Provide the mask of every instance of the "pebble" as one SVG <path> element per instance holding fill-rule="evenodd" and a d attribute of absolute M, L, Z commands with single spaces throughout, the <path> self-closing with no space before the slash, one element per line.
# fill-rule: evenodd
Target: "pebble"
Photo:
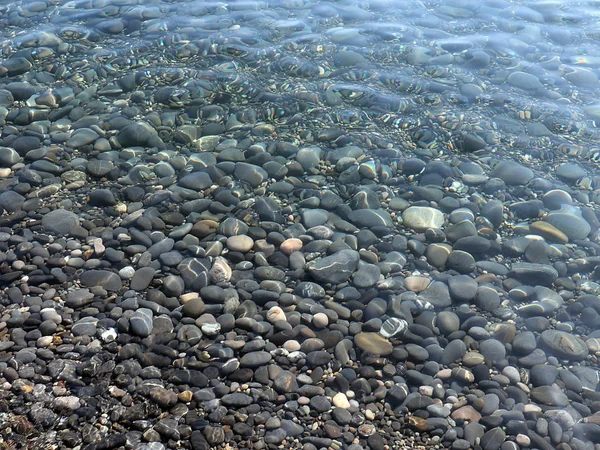
<path fill-rule="evenodd" d="M 442 212 L 434 208 L 426 207 L 411 206 L 402 213 L 402 219 L 405 226 L 413 229 L 416 231 L 424 231 L 429 228 L 442 228 L 444 221 L 444 216 Z"/>
<path fill-rule="evenodd" d="M 558 358 L 576 361 L 585 359 L 588 355 L 588 349 L 584 341 L 575 335 L 567 332 L 556 330 L 544 330 L 540 337 L 540 342 L 552 353 Z"/>
<path fill-rule="evenodd" d="M 360 257 L 357 251 L 350 250 L 342 250 L 334 254 L 320 259 L 308 266 L 308 270 L 311 276 L 319 282 L 337 284 L 347 281 L 352 275 L 357 268 Z"/>
<path fill-rule="evenodd" d="M 381 355 L 383 356 L 392 353 L 393 348 L 391 343 L 387 339 L 376 333 L 365 332 L 354 335 L 354 342 L 357 347 L 363 351 L 376 355 Z"/>
<path fill-rule="evenodd" d="M 42 226 L 49 232 L 61 236 L 68 235 L 75 227 L 79 225 L 79 219 L 76 214 L 70 211 L 58 209 L 44 215 L 42 219 Z"/>
<path fill-rule="evenodd" d="M 582 35 L 594 37 L 594 28 L 584 20 L 573 25 L 570 8 L 495 4 L 479 10 L 461 2 L 391 12 L 386 2 L 355 3 L 286 2 L 283 8 L 214 8 L 174 2 L 167 9 L 144 3 L 128 9 L 96 1 L 90 13 L 53 4 L 20 1 L 2 10 L 5 54 L 0 64 L 0 290 L 0 367 L 2 436 L 8 445 L 59 448 L 162 450 L 183 445 L 196 450 L 225 447 L 331 449 L 449 448 L 453 449 L 588 448 L 600 441 L 596 402 L 599 312 L 597 183 L 594 121 L 600 118 L 593 48 L 578 52 Z M 578 94 L 567 109 L 561 103 L 565 92 Z M 47 28 L 51 14 L 62 19 L 59 26 Z"/>
<path fill-rule="evenodd" d="M 250 251 L 254 247 L 254 243 L 253 239 L 248 236 L 244 235 L 240 235 L 236 236 L 232 236 L 227 239 L 227 246 L 230 250 L 245 253 Z"/>

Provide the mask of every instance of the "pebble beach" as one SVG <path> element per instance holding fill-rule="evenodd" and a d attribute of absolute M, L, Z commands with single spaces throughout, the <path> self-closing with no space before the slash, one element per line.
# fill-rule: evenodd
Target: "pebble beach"
<path fill-rule="evenodd" d="M 473 0 L 390 1 L 248 0 L 225 1 L 35 0 L 0 4 L 0 450 L 279 450 L 600 450 L 600 131 L 600 57 L 600 2 Z"/>

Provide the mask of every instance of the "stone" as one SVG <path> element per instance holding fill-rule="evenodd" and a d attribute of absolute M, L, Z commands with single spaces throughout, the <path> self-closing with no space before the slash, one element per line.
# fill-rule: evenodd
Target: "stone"
<path fill-rule="evenodd" d="M 182 311 L 185 316 L 190 317 L 196 319 L 200 317 L 204 313 L 206 308 L 204 303 L 201 298 L 197 297 L 198 298 L 193 298 L 185 302 L 183 305 Z"/>
<path fill-rule="evenodd" d="M 349 221 L 358 227 L 370 228 L 379 227 L 391 228 L 393 225 L 392 219 L 389 213 L 383 209 L 359 209 L 349 213 Z"/>
<path fill-rule="evenodd" d="M 512 160 L 501 160 L 490 173 L 490 177 L 500 178 L 507 185 L 524 185 L 533 179 L 534 175 L 532 170 Z"/>
<path fill-rule="evenodd" d="M 151 309 L 145 308 L 141 308 L 134 312 L 134 313 L 129 319 L 132 332 L 138 336 L 143 337 L 147 337 L 152 333 L 153 325 L 153 313 Z"/>
<path fill-rule="evenodd" d="M 169 408 L 175 405 L 178 401 L 178 397 L 176 393 L 170 390 L 165 389 L 161 387 L 157 387 L 150 391 L 149 396 L 155 403 L 164 408 Z"/>
<path fill-rule="evenodd" d="M 81 284 L 87 287 L 92 287 L 99 286 L 109 291 L 117 291 L 122 287 L 121 280 L 118 274 L 107 270 L 89 270 L 81 273 L 80 280 Z"/>
<path fill-rule="evenodd" d="M 405 210 L 402 215 L 403 222 L 406 227 L 411 228 L 418 232 L 424 231 L 430 228 L 442 228 L 444 221 L 444 214 L 439 210 L 429 207 L 412 206 Z"/>
<path fill-rule="evenodd" d="M 61 209 L 57 209 L 46 214 L 42 217 L 42 226 L 48 231 L 59 236 L 67 236 L 75 227 L 79 225 L 79 218 L 73 212 Z"/>
<path fill-rule="evenodd" d="M 481 421 L 481 414 L 470 405 L 466 405 L 454 410 L 451 414 L 452 419 L 456 421 L 460 421 L 472 423 Z"/>
<path fill-rule="evenodd" d="M 552 284 L 558 277 L 558 272 L 552 267 L 546 264 L 526 263 L 516 263 L 512 265 L 511 274 L 524 283 L 534 286 L 539 285 L 547 286 Z"/>
<path fill-rule="evenodd" d="M 300 251 L 301 250 L 303 246 L 303 242 L 299 239 L 295 238 L 290 238 L 281 243 L 280 248 L 285 254 L 290 255 L 294 252 L 296 251 Z"/>
<path fill-rule="evenodd" d="M 348 409 L 352 406 L 351 405 L 347 397 L 344 393 L 338 393 L 333 397 L 332 401 L 333 405 L 337 408 L 344 409 L 344 410 Z"/>
<path fill-rule="evenodd" d="M 531 224 L 529 228 L 531 232 L 538 235 L 543 237 L 551 242 L 557 242 L 555 243 L 565 244 L 569 242 L 568 236 L 548 222 L 538 221 Z"/>
<path fill-rule="evenodd" d="M 448 280 L 449 293 L 454 301 L 460 303 L 470 302 L 474 299 L 478 289 L 477 282 L 472 278 L 466 275 L 459 275 L 453 277 Z"/>
<path fill-rule="evenodd" d="M 0 167 L 11 167 L 15 164 L 21 160 L 21 156 L 13 149 L 9 147 L 0 147 Z"/>
<path fill-rule="evenodd" d="M 230 250 L 244 253 L 248 252 L 253 249 L 254 244 L 254 240 L 248 236 L 244 235 L 239 235 L 235 236 L 230 236 L 227 240 L 227 246 Z"/>
<path fill-rule="evenodd" d="M 141 291 L 145 290 L 149 286 L 153 279 L 156 272 L 154 268 L 150 267 L 144 267 L 137 270 L 136 271 L 130 283 L 130 288 L 137 291 Z"/>
<path fill-rule="evenodd" d="M 327 256 L 307 265 L 307 270 L 312 277 L 319 282 L 335 284 L 343 283 L 349 279 L 357 268 L 360 258 L 358 252 L 351 250 L 342 250 L 332 255 Z"/>
<path fill-rule="evenodd" d="M 563 205 L 560 209 L 549 213 L 543 220 L 551 225 L 567 236 L 570 241 L 584 239 L 588 236 L 591 231 L 591 226 L 582 216 L 581 211 L 579 208 L 569 205 Z"/>
<path fill-rule="evenodd" d="M 567 396 L 557 388 L 550 386 L 541 386 L 531 389 L 531 395 L 532 399 L 536 401 L 545 405 L 563 407 L 567 406 L 569 404 L 569 400 Z"/>
<path fill-rule="evenodd" d="M 547 330 L 542 332 L 540 339 L 541 344 L 549 351 L 557 357 L 563 359 L 575 361 L 586 359 L 589 353 L 588 349 L 584 341 L 577 336 L 573 334 L 557 330 Z"/>
<path fill-rule="evenodd" d="M 354 336 L 354 342 L 357 347 L 363 351 L 370 353 L 370 354 L 384 356 L 393 352 L 393 345 L 384 337 L 376 333 L 368 332 L 362 332 Z"/>
<path fill-rule="evenodd" d="M 486 432 L 481 439 L 480 445 L 483 450 L 499 450 L 502 445 L 506 439 L 506 434 L 502 428 L 496 427 Z"/>
<path fill-rule="evenodd" d="M 436 325 L 439 329 L 441 333 L 447 336 L 454 332 L 458 330 L 460 326 L 460 320 L 458 316 L 454 312 L 448 311 L 442 311 L 437 315 L 436 320 Z"/>
<path fill-rule="evenodd" d="M 272 358 L 269 352 L 262 351 L 257 351 L 244 354 L 240 359 L 240 367 L 245 367 L 253 369 L 263 366 L 269 363 Z"/>

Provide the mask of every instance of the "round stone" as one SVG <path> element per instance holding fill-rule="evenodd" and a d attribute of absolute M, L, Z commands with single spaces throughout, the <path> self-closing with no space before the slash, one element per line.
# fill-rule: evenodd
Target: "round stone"
<path fill-rule="evenodd" d="M 436 209 L 429 207 L 412 206 L 406 209 L 402 214 L 403 223 L 406 227 L 411 228 L 418 232 L 422 232 L 430 228 L 441 228 L 444 223 L 444 216 L 442 212 Z"/>
<path fill-rule="evenodd" d="M 321 329 L 327 327 L 329 320 L 327 315 L 323 313 L 316 313 L 313 317 L 313 325 L 317 328 Z"/>
<path fill-rule="evenodd" d="M 188 317 L 195 318 L 193 319 L 200 317 L 204 312 L 206 307 L 203 301 L 198 297 L 191 299 L 184 303 L 182 310 L 183 314 Z"/>
<path fill-rule="evenodd" d="M 338 393 L 333 397 L 332 402 L 335 407 L 344 409 L 348 409 L 352 406 L 351 405 L 347 397 L 344 393 Z"/>
<path fill-rule="evenodd" d="M 254 244 L 254 240 L 246 235 L 239 235 L 237 236 L 230 236 L 227 240 L 227 246 L 230 250 L 245 253 L 249 251 L 253 248 Z"/>
<path fill-rule="evenodd" d="M 436 325 L 442 334 L 446 335 L 446 336 L 458 330 L 460 326 L 460 320 L 458 316 L 454 312 L 448 311 L 441 311 L 437 316 L 436 321 Z"/>
<path fill-rule="evenodd" d="M 281 308 L 277 306 L 272 306 L 267 313 L 267 320 L 271 323 L 273 324 L 279 321 L 286 321 L 286 317 L 285 313 Z"/>
<path fill-rule="evenodd" d="M 301 250 L 303 246 L 303 242 L 299 239 L 295 238 L 290 238 L 281 243 L 280 248 L 285 254 L 289 255 L 296 251 L 297 251 Z"/>
<path fill-rule="evenodd" d="M 150 335 L 152 331 L 153 327 L 153 315 L 152 310 L 145 308 L 139 308 L 130 318 L 130 324 L 132 332 L 138 336 L 142 337 L 146 337 Z"/>

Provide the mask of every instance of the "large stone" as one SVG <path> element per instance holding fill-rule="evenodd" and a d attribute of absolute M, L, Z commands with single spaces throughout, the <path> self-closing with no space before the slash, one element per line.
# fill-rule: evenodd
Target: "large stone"
<path fill-rule="evenodd" d="M 444 216 L 442 212 L 436 209 L 429 207 L 412 206 L 408 208 L 403 212 L 402 217 L 405 226 L 413 229 L 418 232 L 424 231 L 430 228 L 441 228 L 444 223 Z"/>
<path fill-rule="evenodd" d="M 541 333 L 541 342 L 545 347 L 549 351 L 557 357 L 563 359 L 576 361 L 585 359 L 588 355 L 588 349 L 584 341 L 575 335 L 565 332 L 557 330 L 547 330 Z"/>
<path fill-rule="evenodd" d="M 116 273 L 106 270 L 90 270 L 81 274 L 80 279 L 81 284 L 87 287 L 99 286 L 109 291 L 115 291 L 121 289 L 121 279 Z"/>
<path fill-rule="evenodd" d="M 79 219 L 77 215 L 69 211 L 61 209 L 57 209 L 46 214 L 42 218 L 42 225 L 47 231 L 60 236 L 64 236 L 69 234 L 73 228 L 79 225 Z"/>
<path fill-rule="evenodd" d="M 354 342 L 357 347 L 363 351 L 376 355 L 387 355 L 393 352 L 393 346 L 387 339 L 377 333 L 367 332 L 362 332 L 354 336 Z"/>
<path fill-rule="evenodd" d="M 496 165 L 489 175 L 492 177 L 499 178 L 504 181 L 508 185 L 524 185 L 533 179 L 534 175 L 532 170 L 512 160 L 503 160 Z"/>
<path fill-rule="evenodd" d="M 540 386 L 532 389 L 531 394 L 532 399 L 536 401 L 545 405 L 553 406 L 566 407 L 569 403 L 569 399 L 563 392 L 556 388 L 551 386 Z"/>
<path fill-rule="evenodd" d="M 197 291 L 208 284 L 209 278 L 209 272 L 211 268 L 210 262 L 206 259 L 200 258 L 187 258 L 178 265 L 177 268 L 180 273 L 180 275 L 184 281 L 186 289 L 194 291 Z"/>
<path fill-rule="evenodd" d="M 591 227 L 583 217 L 579 208 L 569 205 L 564 205 L 558 210 L 552 212 L 545 217 L 544 221 L 550 224 L 568 237 L 569 240 L 576 240 L 585 239 L 591 231 Z"/>
<path fill-rule="evenodd" d="M 512 265 L 511 272 L 512 275 L 524 283 L 531 285 L 541 285 L 546 286 L 552 284 L 558 277 L 558 271 L 551 266 L 546 264 L 526 263 L 516 263 Z"/>
<path fill-rule="evenodd" d="M 341 250 L 341 251 L 329 256 L 323 258 L 307 265 L 307 270 L 315 280 L 325 283 L 338 284 L 342 283 L 348 280 L 357 268 L 360 258 L 358 252 L 351 250 Z"/>

